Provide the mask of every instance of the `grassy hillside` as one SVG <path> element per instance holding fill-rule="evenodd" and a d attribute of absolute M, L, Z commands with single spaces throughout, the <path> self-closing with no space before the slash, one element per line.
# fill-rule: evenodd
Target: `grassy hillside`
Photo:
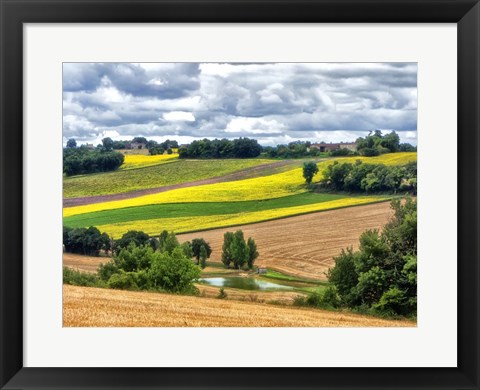
<path fill-rule="evenodd" d="M 147 163 L 143 159 L 151 156 L 132 155 L 126 157 L 134 159 L 129 163 L 131 168 L 105 173 L 77 176 L 64 178 L 64 198 L 68 198 L 121 193 L 136 190 L 152 188 L 209 178 L 217 177 L 243 169 L 252 167 L 271 162 L 271 160 L 259 159 L 206 160 L 178 160 L 174 159 L 163 161 L 168 163 L 159 164 L 157 160 L 154 166 L 141 166 Z M 135 163 L 138 158 L 140 168 L 131 169 Z"/>

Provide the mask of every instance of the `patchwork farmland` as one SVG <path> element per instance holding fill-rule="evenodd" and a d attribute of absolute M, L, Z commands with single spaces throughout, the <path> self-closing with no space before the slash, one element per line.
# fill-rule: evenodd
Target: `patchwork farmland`
<path fill-rule="evenodd" d="M 192 297 L 139 292 L 116 291 L 64 285 L 64 326 L 414 326 L 413 322 L 387 321 L 369 317 L 311 309 L 275 307 L 271 304 L 292 306 L 296 300 L 325 287 L 327 272 L 342 249 L 359 246 L 359 237 L 365 230 L 382 228 L 394 214 L 389 201 L 399 196 L 391 193 L 356 194 L 338 191 L 312 191 L 329 165 L 335 162 L 355 164 L 359 160 L 369 165 L 400 166 L 416 161 L 416 152 L 386 154 L 375 157 L 355 157 L 318 158 L 314 159 L 319 171 L 310 187 L 306 185 L 302 172 L 303 159 L 275 160 L 265 158 L 245 159 L 201 160 L 178 159 L 178 155 L 127 155 L 124 164 L 117 171 L 68 177 L 64 179 L 64 226 L 72 229 L 93 227 L 117 240 L 130 231 L 142 231 L 155 238 L 164 230 L 175 233 L 180 244 L 201 238 L 210 244 L 212 252 L 202 273 L 202 279 L 221 277 L 245 278 L 278 283 L 271 291 L 246 291 L 239 288 L 221 288 L 201 283 L 195 284 L 200 296 Z M 254 267 L 267 270 L 264 276 L 245 270 L 224 270 L 222 260 L 224 233 L 242 230 L 246 238 L 253 237 L 259 254 Z M 108 262 L 110 258 L 64 253 L 64 266 L 94 275 L 100 263 Z M 162 312 L 162 316 L 155 316 L 149 307 Z M 226 294 L 224 301 L 214 299 L 222 294 Z M 211 316 L 222 309 L 222 317 Z M 245 317 L 256 317 L 247 322 Z"/>

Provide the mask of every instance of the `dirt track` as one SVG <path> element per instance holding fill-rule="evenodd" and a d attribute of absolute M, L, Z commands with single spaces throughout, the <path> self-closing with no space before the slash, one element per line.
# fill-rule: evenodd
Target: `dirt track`
<path fill-rule="evenodd" d="M 172 185 L 146 189 L 132 191 L 123 193 L 72 198 L 63 198 L 63 208 L 97 203 L 134 198 L 146 195 L 164 192 L 176 189 L 232 181 L 246 179 L 246 178 L 263 176 L 272 174 L 272 171 L 278 170 L 285 166 L 297 164 L 300 160 L 283 160 L 277 162 L 269 163 L 240 170 L 223 176 Z"/>
<path fill-rule="evenodd" d="M 245 238 L 251 237 L 255 239 L 260 255 L 255 264 L 289 274 L 305 278 L 326 279 L 325 272 L 333 265 L 333 257 L 338 255 L 342 248 L 353 247 L 358 249 L 358 240 L 361 233 L 368 229 L 381 229 L 393 214 L 389 202 L 347 208 L 316 213 L 230 228 L 224 228 L 201 232 L 178 235 L 180 242 L 189 241 L 200 236 L 211 244 L 213 251 L 211 260 L 220 262 L 222 249 L 223 235 L 227 231 L 243 230 Z"/>

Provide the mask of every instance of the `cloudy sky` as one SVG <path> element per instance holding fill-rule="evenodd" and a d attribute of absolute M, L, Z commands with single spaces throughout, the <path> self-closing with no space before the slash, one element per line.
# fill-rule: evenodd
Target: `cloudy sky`
<path fill-rule="evenodd" d="M 78 143 L 98 143 L 106 136 L 119 140 L 141 136 L 159 141 L 169 138 L 185 144 L 199 138 L 236 138 L 242 136 L 257 138 L 262 145 L 274 145 L 295 140 L 336 142 L 341 141 L 352 141 L 374 129 L 397 130 L 402 141 L 416 144 L 417 116 L 417 65 L 412 63 L 236 63 L 64 63 L 63 68 L 63 123 L 64 141 L 74 137 Z"/>

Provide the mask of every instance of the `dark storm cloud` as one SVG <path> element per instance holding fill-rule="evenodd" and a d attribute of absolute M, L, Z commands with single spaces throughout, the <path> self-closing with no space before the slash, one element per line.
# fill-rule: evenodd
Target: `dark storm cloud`
<path fill-rule="evenodd" d="M 286 63 L 227 63 L 189 64 L 179 63 L 137 64 L 123 63 L 87 64 L 65 63 L 64 68 L 64 138 L 75 137 L 82 140 L 97 140 L 106 135 L 119 139 L 139 135 L 155 137 L 177 136 L 188 141 L 195 138 L 234 137 L 245 136 L 254 137 L 264 143 L 284 142 L 295 139 L 334 140 L 340 136 L 352 139 L 374 129 L 394 129 L 410 141 L 415 138 L 417 125 L 417 66 L 413 63 L 330 63 L 308 64 Z"/>

